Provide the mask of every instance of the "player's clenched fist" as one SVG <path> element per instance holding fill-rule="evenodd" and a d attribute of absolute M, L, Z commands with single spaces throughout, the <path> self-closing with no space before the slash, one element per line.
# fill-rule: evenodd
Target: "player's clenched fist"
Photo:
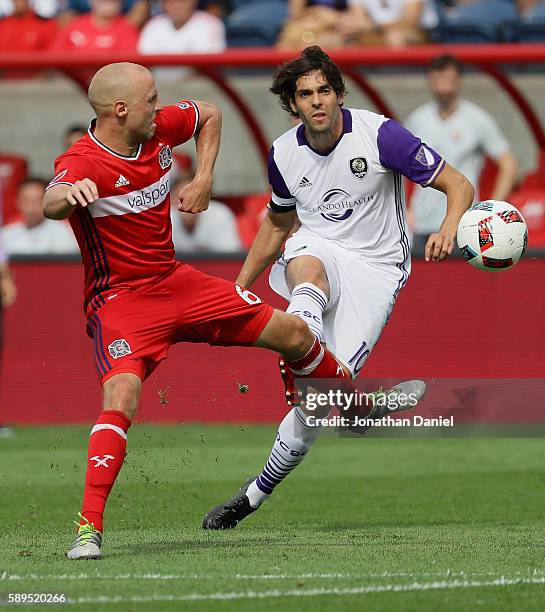
<path fill-rule="evenodd" d="M 208 180 L 204 181 L 195 179 L 181 189 L 178 196 L 179 200 L 178 211 L 190 213 L 199 213 L 207 210 L 209 205 L 212 182 Z"/>
<path fill-rule="evenodd" d="M 68 203 L 74 206 L 79 205 L 86 207 L 87 205 L 92 203 L 99 198 L 97 187 L 93 181 L 87 178 L 85 178 L 80 181 L 76 181 L 66 192 L 65 196 Z"/>
<path fill-rule="evenodd" d="M 445 259 L 452 253 L 454 245 L 454 237 L 447 233 L 440 231 L 429 236 L 425 249 L 425 261 L 440 261 Z"/>

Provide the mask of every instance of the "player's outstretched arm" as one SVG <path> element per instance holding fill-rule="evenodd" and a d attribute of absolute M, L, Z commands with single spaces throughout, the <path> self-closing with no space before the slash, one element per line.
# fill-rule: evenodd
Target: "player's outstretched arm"
<path fill-rule="evenodd" d="M 179 202 L 178 209 L 183 212 L 198 213 L 207 210 L 209 203 L 212 185 L 214 165 L 219 151 L 222 120 L 222 113 L 218 106 L 207 102 L 195 101 L 199 111 L 199 121 L 195 134 L 197 158 L 197 166 L 195 175 L 192 181 L 182 189 L 179 195 Z"/>
<path fill-rule="evenodd" d="M 425 261 L 440 261 L 449 256 L 452 252 L 459 222 L 462 216 L 471 205 L 474 197 L 474 187 L 465 176 L 451 166 L 446 164 L 430 186 L 446 194 L 447 198 L 447 212 L 438 232 L 430 235 L 425 248 Z"/>
<path fill-rule="evenodd" d="M 240 272 L 237 278 L 236 283 L 244 287 L 249 288 L 266 267 L 274 261 L 281 247 L 295 224 L 297 217 L 295 211 L 283 213 L 275 213 L 269 210 L 256 236 Z"/>
<path fill-rule="evenodd" d="M 70 216 L 78 204 L 84 208 L 99 198 L 96 184 L 91 180 L 86 178 L 71 185 L 62 184 L 53 186 L 46 190 L 43 203 L 44 217 L 55 220 L 61 220 Z"/>

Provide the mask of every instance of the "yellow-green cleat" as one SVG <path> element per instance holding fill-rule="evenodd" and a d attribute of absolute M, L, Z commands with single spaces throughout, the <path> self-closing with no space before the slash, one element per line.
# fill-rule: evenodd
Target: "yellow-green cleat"
<path fill-rule="evenodd" d="M 94 528 L 94 524 L 89 522 L 80 513 L 79 516 L 87 522 L 82 525 L 74 521 L 78 528 L 77 536 L 71 548 L 66 555 L 69 560 L 87 559 L 101 559 L 101 554 L 102 534 Z"/>

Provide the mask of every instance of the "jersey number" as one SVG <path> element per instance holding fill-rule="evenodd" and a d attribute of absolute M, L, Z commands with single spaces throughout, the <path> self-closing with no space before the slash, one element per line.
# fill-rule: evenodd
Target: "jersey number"
<path fill-rule="evenodd" d="M 238 295 L 245 301 L 250 305 L 254 305 L 262 303 L 262 300 L 255 294 L 248 290 L 243 290 L 239 285 L 235 285 Z"/>

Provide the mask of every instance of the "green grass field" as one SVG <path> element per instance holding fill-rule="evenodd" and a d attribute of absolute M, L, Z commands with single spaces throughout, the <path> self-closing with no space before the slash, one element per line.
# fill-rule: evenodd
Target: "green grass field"
<path fill-rule="evenodd" d="M 231 495 L 246 478 L 259 472 L 273 439 L 274 427 L 217 427 L 195 425 L 170 427 L 135 426 L 129 434 L 129 455 L 107 506 L 103 560 L 70 562 L 63 556 L 73 537 L 71 522 L 79 508 L 89 427 L 67 427 L 18 429 L 14 438 L 0 440 L 0 599 L 6 600 L 8 593 L 66 593 L 76 609 L 100 610 L 388 610 L 544 610 L 545 604 L 545 450 L 542 439 L 461 438 L 447 439 L 339 439 L 328 435 L 319 441 L 299 469 L 280 486 L 272 499 L 236 529 L 228 532 L 204 532 L 200 527 L 203 515 L 211 506 Z"/>

